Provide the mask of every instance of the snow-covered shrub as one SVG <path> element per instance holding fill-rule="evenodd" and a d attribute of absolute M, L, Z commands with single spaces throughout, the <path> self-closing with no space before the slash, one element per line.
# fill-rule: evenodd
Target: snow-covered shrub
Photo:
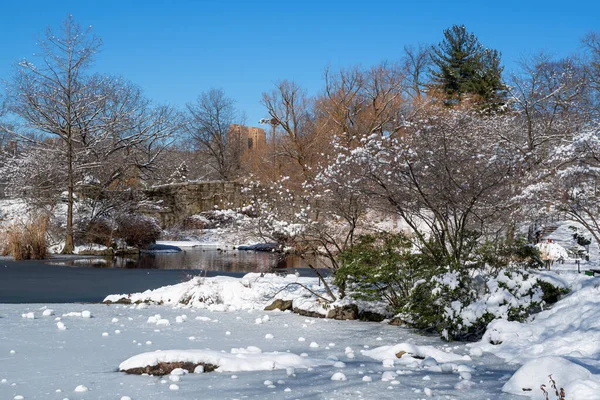
<path fill-rule="evenodd" d="M 116 234 L 119 238 L 124 239 L 128 246 L 146 247 L 159 239 L 162 231 L 156 220 L 149 217 L 137 214 L 121 214 L 117 215 L 115 219 L 117 226 Z"/>
<path fill-rule="evenodd" d="M 412 289 L 406 305 L 398 316 L 403 321 L 410 326 L 427 331 L 438 331 L 446 340 L 457 339 L 467 339 L 462 335 L 457 337 L 463 326 L 463 321 L 454 311 L 472 303 L 477 299 L 477 292 L 474 282 L 465 268 L 451 270 L 449 269 L 444 273 L 434 276 L 430 279 L 423 279 L 417 282 Z M 480 329 L 483 324 L 483 331 L 491 319 L 488 315 L 482 314 L 476 328 Z"/>
<path fill-rule="evenodd" d="M 15 260 L 40 259 L 46 258 L 48 254 L 47 249 L 46 234 L 49 218 L 45 215 L 41 215 L 30 219 L 30 222 L 14 222 L 6 231 L 6 249 L 2 252 L 13 256 Z"/>
<path fill-rule="evenodd" d="M 486 273 L 481 273 L 474 277 L 464 267 L 463 269 L 451 270 L 428 281 L 423 280 L 416 285 L 411 295 L 410 302 L 399 316 L 409 324 L 420 329 L 437 330 L 446 340 L 473 340 L 481 338 L 489 322 L 497 318 L 523 322 L 532 314 L 540 311 L 543 304 L 557 301 L 559 296 L 565 292 L 549 283 L 541 281 L 536 275 L 522 270 L 503 270 Z"/>

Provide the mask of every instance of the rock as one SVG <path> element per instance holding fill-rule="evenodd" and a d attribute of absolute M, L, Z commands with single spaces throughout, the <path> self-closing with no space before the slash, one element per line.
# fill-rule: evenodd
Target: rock
<path fill-rule="evenodd" d="M 180 247 L 171 245 L 159 244 L 150 244 L 147 249 L 141 250 L 143 252 L 181 252 L 182 250 Z"/>
<path fill-rule="evenodd" d="M 289 300 L 275 299 L 271 304 L 267 305 L 264 309 L 266 311 L 271 311 L 277 309 L 284 311 L 289 310 L 293 310 L 293 301 Z"/>
<path fill-rule="evenodd" d="M 211 181 L 209 182 L 189 182 L 169 184 L 152 187 L 143 191 L 147 198 L 144 209 L 144 213 L 159 219 L 161 227 L 171 227 L 181 222 L 187 217 L 201 213 L 205 219 L 203 228 L 208 229 L 226 226 L 229 222 L 226 215 L 212 215 L 214 208 L 236 208 L 242 206 L 244 199 L 242 192 L 242 184 L 237 182 Z"/>
<path fill-rule="evenodd" d="M 385 316 L 381 314 L 375 312 L 369 311 L 360 311 L 358 317 L 361 321 L 379 322 L 383 321 L 385 318 Z"/>
<path fill-rule="evenodd" d="M 114 255 L 116 256 L 120 256 L 135 255 L 139 254 L 140 250 L 138 248 L 134 247 L 126 247 L 128 248 L 123 248 L 115 250 Z"/>
<path fill-rule="evenodd" d="M 400 326 L 404 324 L 402 320 L 398 318 L 393 318 L 389 321 L 389 325 L 398 326 Z"/>
<path fill-rule="evenodd" d="M 351 305 L 347 305 L 340 307 L 335 307 L 328 311 L 327 318 L 339 320 L 354 320 L 358 319 L 359 314 L 357 305 L 353 304 L 349 304 Z"/>
<path fill-rule="evenodd" d="M 176 369 L 182 369 L 190 373 L 211 372 L 218 368 L 218 366 L 213 364 L 205 363 L 179 362 L 161 362 L 156 365 L 139 368 L 134 368 L 126 370 L 120 370 L 128 374 L 134 374 L 139 375 L 146 374 L 156 376 L 162 376 L 171 374 L 172 371 Z"/>
<path fill-rule="evenodd" d="M 318 318 L 326 318 L 326 316 L 322 314 L 320 314 L 316 312 L 305 310 L 298 308 L 293 308 L 293 312 L 300 315 L 309 317 Z"/>
<path fill-rule="evenodd" d="M 276 243 L 259 243 L 254 245 L 246 246 L 238 246 L 237 249 L 240 250 L 258 251 L 263 252 L 270 252 L 278 250 L 279 245 Z"/>

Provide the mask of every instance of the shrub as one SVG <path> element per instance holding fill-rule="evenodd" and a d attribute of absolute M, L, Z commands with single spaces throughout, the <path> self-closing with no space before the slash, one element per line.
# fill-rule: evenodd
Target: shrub
<path fill-rule="evenodd" d="M 463 268 L 437 276 L 429 281 L 420 281 L 413 290 L 410 301 L 400 315 L 400 319 L 417 328 L 438 331 L 445 340 L 477 340 L 481 338 L 487 326 L 493 319 L 502 318 L 512 321 L 524 322 L 531 314 L 540 311 L 544 301 L 545 293 L 564 293 L 565 289 L 559 289 L 548 283 L 540 280 L 534 275 L 522 270 L 502 270 L 480 275 L 473 278 Z M 480 288 L 476 288 L 477 280 L 486 283 Z"/>
<path fill-rule="evenodd" d="M 88 222 L 86 225 L 85 234 L 88 243 L 93 243 L 110 247 L 113 239 L 114 235 L 115 228 L 113 223 L 107 219 L 103 218 L 99 218 Z"/>
<path fill-rule="evenodd" d="M 116 233 L 118 237 L 122 239 L 130 246 L 134 246 L 144 248 L 155 242 L 160 236 L 162 231 L 155 219 L 145 216 L 137 214 L 128 213 L 118 215 L 115 219 L 117 225 L 117 229 Z"/>
<path fill-rule="evenodd" d="M 538 266 L 539 256 L 536 249 L 526 244 L 523 238 L 494 242 L 486 242 L 474 249 L 469 261 L 461 265 L 453 264 L 446 260 L 447 266 L 441 266 L 443 251 L 439 251 L 431 242 L 426 253 L 416 253 L 409 239 L 401 234 L 382 233 L 377 235 L 360 236 L 353 247 L 340 254 L 340 268 L 334 273 L 335 282 L 342 291 L 346 290 L 351 296 L 359 299 L 386 301 L 390 309 L 397 314 L 396 318 L 413 328 L 440 333 L 446 340 L 476 340 L 482 337 L 489 322 L 496 318 L 505 318 L 512 321 L 524 321 L 531 314 L 540 310 L 543 303 L 556 302 L 565 289 L 559 289 L 522 269 L 527 266 Z"/>
<path fill-rule="evenodd" d="M 557 302 L 562 296 L 569 293 L 569 289 L 561 288 L 557 287 L 545 281 L 539 280 L 539 285 L 543 292 L 542 299 L 545 303 L 549 304 L 553 304 Z"/>
<path fill-rule="evenodd" d="M 468 340 L 484 333 L 485 327 L 493 318 L 487 313 L 483 313 L 470 321 L 466 321 L 462 312 L 469 305 L 474 303 L 478 296 L 478 292 L 474 287 L 474 282 L 465 268 L 448 268 L 446 272 L 435 276 L 428 280 L 424 279 L 418 282 L 412 290 L 410 298 L 399 317 L 409 325 L 418 329 L 440 333 L 447 340 Z"/>
<path fill-rule="evenodd" d="M 6 236 L 7 238 L 7 253 L 13 256 L 15 260 L 42 259 L 47 258 L 47 251 L 46 234 L 49 218 L 45 215 L 36 217 L 32 222 L 26 223 L 13 223 L 7 230 Z"/>
<path fill-rule="evenodd" d="M 341 253 L 339 258 L 341 266 L 335 271 L 334 280 L 336 285 L 341 288 L 347 288 L 352 297 L 367 300 L 385 300 L 392 309 L 397 312 L 403 307 L 417 278 L 416 263 L 417 257 L 410 252 L 412 246 L 410 241 L 404 234 L 395 234 L 384 233 L 376 235 L 364 235 L 359 237 L 352 248 Z"/>
<path fill-rule="evenodd" d="M 524 236 L 517 236 L 517 237 L 500 240 L 487 240 L 475 249 L 474 254 L 474 261 L 482 267 L 486 266 L 494 269 L 513 268 L 542 268 L 544 264 L 540 257 L 538 249 L 527 242 Z"/>

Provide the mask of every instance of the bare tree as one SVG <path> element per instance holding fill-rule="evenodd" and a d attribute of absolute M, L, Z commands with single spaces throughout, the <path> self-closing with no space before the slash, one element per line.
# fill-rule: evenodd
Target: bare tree
<path fill-rule="evenodd" d="M 38 151 L 44 147 L 38 138 L 55 138 L 66 169 L 67 214 L 65 246 L 62 253 L 72 253 L 74 249 L 73 219 L 75 191 L 88 182 L 98 182 L 101 170 L 107 178 L 104 186 L 109 187 L 124 178 L 130 165 L 140 171 L 149 169 L 166 144 L 174 129 L 172 122 L 175 113 L 169 108 L 151 108 L 149 102 L 143 98 L 140 89 L 122 80 L 97 74 L 87 74 L 102 41 L 89 28 L 83 29 L 69 16 L 64 22 L 58 34 L 48 27 L 44 39 L 39 41 L 41 51 L 38 65 L 26 60 L 19 63 L 15 78 L 10 85 L 6 104 L 8 110 L 15 118 L 15 125 L 1 124 L 1 130 L 12 134 L 24 141 L 35 144 Z"/>
<path fill-rule="evenodd" d="M 324 93 L 317 101 L 317 109 L 323 122 L 318 126 L 329 134 L 329 138 L 336 136 L 342 139 L 347 146 L 358 145 L 361 139 L 374 133 L 396 132 L 401 124 L 404 105 L 403 93 L 405 81 L 405 75 L 398 65 L 383 63 L 369 69 L 363 70 L 356 67 L 348 70 L 342 70 L 335 74 L 326 69 L 325 76 L 325 88 Z"/>
<path fill-rule="evenodd" d="M 495 141 L 495 137 L 488 133 L 494 129 L 495 119 L 481 117 L 477 112 L 471 110 L 449 109 L 438 106 L 433 106 L 418 116 L 406 129 L 402 138 L 387 137 L 375 138 L 366 142 L 363 148 L 339 159 L 337 169 L 346 170 L 354 169 L 363 171 L 362 188 L 382 209 L 394 212 L 405 221 L 422 252 L 429 255 L 440 265 L 463 265 L 479 239 L 493 223 L 504 217 L 510 210 L 510 184 L 515 173 L 517 157 Z"/>
<path fill-rule="evenodd" d="M 188 130 L 191 137 L 197 144 L 201 152 L 206 154 L 208 163 L 217 175 L 218 179 L 227 180 L 235 179 L 239 175 L 242 147 L 242 132 L 237 132 L 231 127 L 240 119 L 233 99 L 227 97 L 222 89 L 212 89 L 198 96 L 196 103 L 186 105 L 189 113 L 188 122 Z"/>
<path fill-rule="evenodd" d="M 574 128 L 586 118 L 586 110 L 584 105 L 585 95 L 585 77 L 582 70 L 573 59 L 568 59 L 553 61 L 550 56 L 542 53 L 530 59 L 522 60 L 521 65 L 521 71 L 511 76 L 509 80 L 509 92 L 514 110 L 520 114 L 523 126 L 522 130 L 524 134 L 517 138 L 503 138 L 515 144 L 515 149 L 531 159 L 531 164 L 537 164 L 547 157 L 550 149 L 566 136 L 572 133 Z"/>
<path fill-rule="evenodd" d="M 587 53 L 587 57 L 585 67 L 587 77 L 591 91 L 592 108 L 594 112 L 594 116 L 596 119 L 600 118 L 600 35 L 592 31 L 583 38 L 582 42 Z"/>
<path fill-rule="evenodd" d="M 426 86 L 428 82 L 429 74 L 429 70 L 432 66 L 431 55 L 431 46 L 419 44 L 416 48 L 413 46 L 404 46 L 404 52 L 403 63 L 406 82 L 405 87 L 408 95 L 415 101 L 420 101 L 423 95 L 426 91 Z"/>

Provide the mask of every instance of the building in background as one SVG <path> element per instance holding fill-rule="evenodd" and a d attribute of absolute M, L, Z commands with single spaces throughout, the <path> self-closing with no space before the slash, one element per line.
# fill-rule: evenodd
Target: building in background
<path fill-rule="evenodd" d="M 234 135 L 240 142 L 243 154 L 250 154 L 254 153 L 257 154 L 264 151 L 266 148 L 266 133 L 264 129 L 256 127 L 251 127 L 235 124 L 231 124 L 229 133 Z"/>

